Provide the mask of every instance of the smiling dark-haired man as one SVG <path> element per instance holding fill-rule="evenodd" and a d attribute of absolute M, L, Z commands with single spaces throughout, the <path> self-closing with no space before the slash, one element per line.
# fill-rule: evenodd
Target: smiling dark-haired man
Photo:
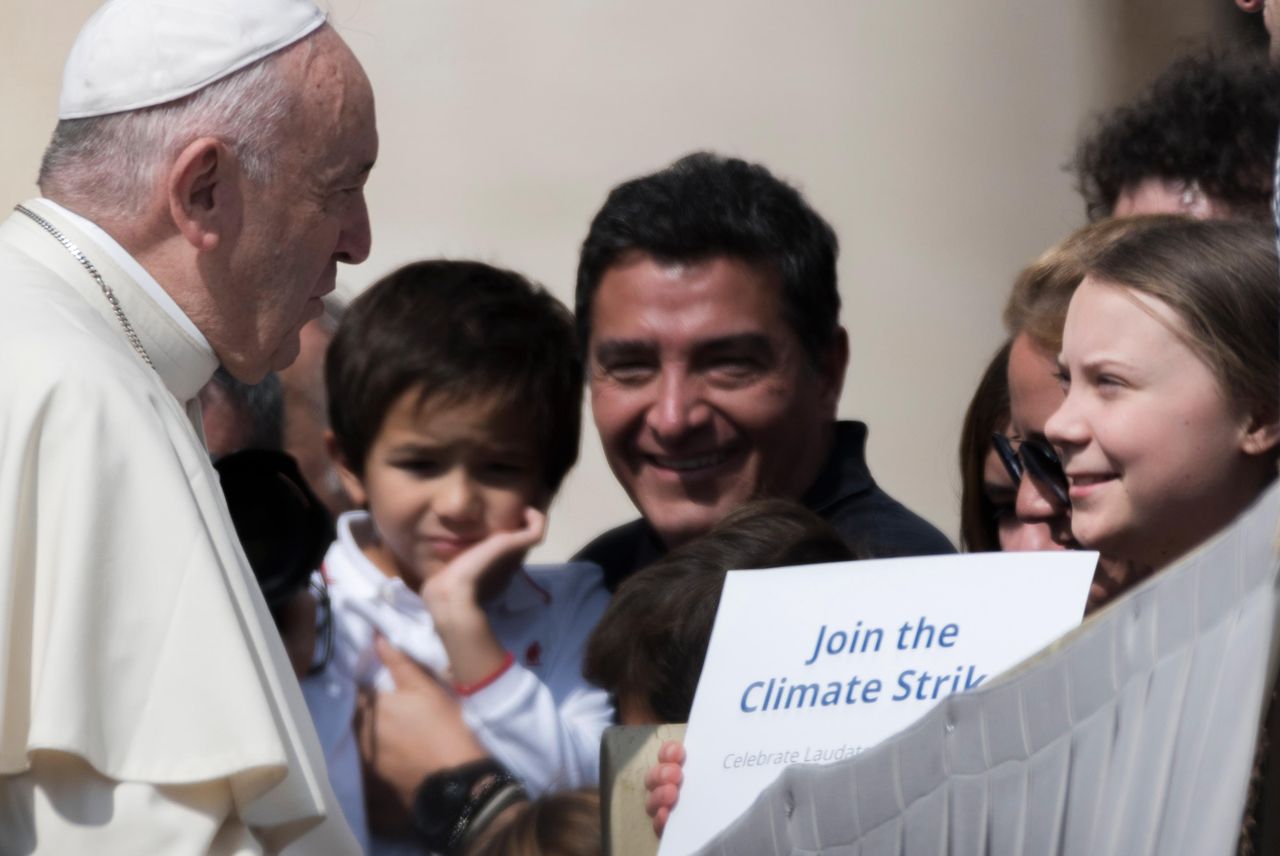
<path fill-rule="evenodd" d="M 856 552 L 884 556 L 946 553 L 954 550 L 943 534 L 878 488 L 865 463 L 866 425 L 835 420 L 848 357 L 847 333 L 839 325 L 835 233 L 795 190 L 758 164 L 697 152 L 658 172 L 616 186 L 594 219 L 581 252 L 576 298 L 577 321 L 586 359 L 594 419 L 611 468 L 643 517 L 595 538 L 577 557 L 602 565 L 610 588 L 663 553 L 705 532 L 740 505 L 756 497 L 796 498 L 829 521 Z"/>

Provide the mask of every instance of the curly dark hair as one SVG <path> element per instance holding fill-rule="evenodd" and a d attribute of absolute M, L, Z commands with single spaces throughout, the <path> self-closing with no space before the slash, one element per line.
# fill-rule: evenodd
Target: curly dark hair
<path fill-rule="evenodd" d="M 1082 140 L 1068 169 L 1073 169 L 1091 221 L 1111 215 L 1120 192 L 1149 178 L 1197 182 L 1203 193 L 1228 205 L 1237 216 L 1269 218 L 1277 137 L 1280 132 L 1280 72 L 1270 66 L 1264 56 L 1229 55 L 1205 49 L 1176 60 L 1135 100 L 1095 119 L 1091 132 Z"/>

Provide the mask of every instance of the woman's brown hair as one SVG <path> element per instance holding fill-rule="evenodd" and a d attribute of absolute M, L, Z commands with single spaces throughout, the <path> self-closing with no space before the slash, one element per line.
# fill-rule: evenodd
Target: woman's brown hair
<path fill-rule="evenodd" d="M 1153 227 L 1153 221 L 1165 218 L 1136 217 L 1104 220 L 1081 228 L 1051 248 L 1018 274 L 1004 309 L 1003 320 L 1011 340 L 1023 332 L 1044 352 L 1055 356 L 1061 351 L 1063 326 L 1071 298 L 1084 276 L 1084 258 L 1113 243 Z"/>
<path fill-rule="evenodd" d="M 995 506 L 991 503 L 984 490 L 986 458 L 992 447 L 992 433 L 1003 430 L 1009 420 L 1010 410 L 1007 370 L 1011 343 L 1006 341 L 995 354 L 985 370 L 964 417 L 959 453 L 962 486 L 960 539 L 961 549 L 967 552 L 991 552 L 1000 550 Z"/>

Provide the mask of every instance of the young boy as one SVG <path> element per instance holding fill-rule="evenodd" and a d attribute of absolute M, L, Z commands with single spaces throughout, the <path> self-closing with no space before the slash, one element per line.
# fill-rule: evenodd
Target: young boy
<path fill-rule="evenodd" d="M 619 587 L 589 639 L 583 669 L 590 682 L 613 694 L 620 724 L 631 725 L 687 722 L 707 651 L 726 576 L 730 570 L 778 567 L 850 560 L 856 556 L 828 523 L 793 500 L 757 499 L 740 506 L 703 535 L 681 545 L 647 567 L 627 578 Z"/>
<path fill-rule="evenodd" d="M 636 725 L 687 722 L 701 674 L 727 573 L 735 569 L 771 568 L 864 558 L 867 551 L 852 551 L 829 523 L 794 501 L 762 498 L 738 507 L 706 533 L 678 547 L 622 583 L 590 639 L 584 667 L 587 678 L 613 694 L 622 725 Z M 660 747 L 656 765 L 646 772 L 646 812 L 651 816 L 656 835 L 660 835 L 679 794 L 685 750 L 680 742 L 668 741 Z"/>
<path fill-rule="evenodd" d="M 582 679 L 581 664 L 587 638 L 608 603 L 598 568 L 591 564 L 521 567 L 523 553 L 541 539 L 547 507 L 578 453 L 581 404 L 581 368 L 570 314 L 552 297 L 515 274 L 472 262 L 429 261 L 408 265 L 373 285 L 349 307 L 325 358 L 333 451 L 344 486 L 361 510 L 342 515 L 322 570 L 329 589 L 332 612 L 332 660 L 324 672 L 303 684 L 330 766 L 330 777 L 357 834 L 367 836 L 358 755 L 351 725 L 358 688 L 390 688 L 390 678 L 373 648 L 376 634 L 403 650 L 450 689 L 478 742 L 533 794 L 596 783 L 600 735 L 613 715 L 606 694 Z"/>

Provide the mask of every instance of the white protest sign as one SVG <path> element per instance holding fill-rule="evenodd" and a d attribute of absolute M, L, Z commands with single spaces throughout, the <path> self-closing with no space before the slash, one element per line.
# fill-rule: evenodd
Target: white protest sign
<path fill-rule="evenodd" d="M 1080 622 L 1097 558 L 1094 552 L 1064 551 L 1036 553 L 999 553 L 878 560 L 735 572 L 728 574 L 686 734 L 687 761 L 679 800 L 662 838 L 660 856 L 681 856 L 696 850 L 737 817 L 784 766 L 795 763 L 827 763 L 856 754 L 909 725 L 945 696 L 972 688 L 1032 654 Z"/>

